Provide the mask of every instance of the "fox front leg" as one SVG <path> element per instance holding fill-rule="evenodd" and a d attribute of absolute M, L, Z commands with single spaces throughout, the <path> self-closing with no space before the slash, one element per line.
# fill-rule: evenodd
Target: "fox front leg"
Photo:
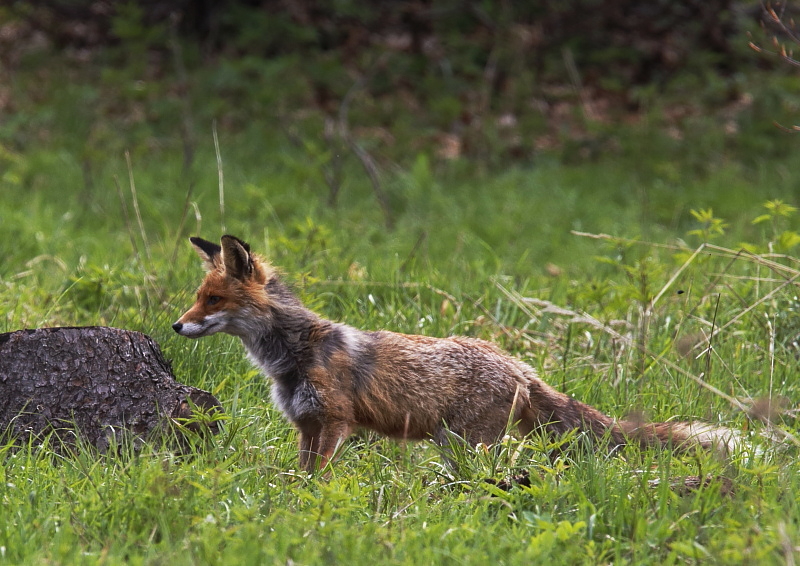
<path fill-rule="evenodd" d="M 300 464 L 303 469 L 311 473 L 324 468 L 333 457 L 337 449 L 347 438 L 351 431 L 350 424 L 343 422 L 323 425 L 317 432 L 310 434 L 301 430 L 300 443 Z"/>
<path fill-rule="evenodd" d="M 302 469 L 309 472 L 314 472 L 316 456 L 319 450 L 319 433 L 317 430 L 315 434 L 303 431 L 300 431 L 299 446 L 299 464 Z"/>

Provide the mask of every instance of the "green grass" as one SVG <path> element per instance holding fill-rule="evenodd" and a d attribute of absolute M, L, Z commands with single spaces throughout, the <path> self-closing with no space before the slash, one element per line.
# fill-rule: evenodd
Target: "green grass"
<path fill-rule="evenodd" d="M 503 167 L 435 159 L 432 148 L 405 144 L 383 169 L 394 227 L 390 230 L 358 160 L 347 155 L 338 207 L 330 208 L 321 167 L 327 157 L 313 119 L 298 126 L 307 147 L 291 144 L 236 68 L 222 63 L 192 75 L 197 148 L 190 170 L 182 169 L 181 102 L 162 82 L 133 83 L 130 69 L 42 71 L 35 61 L 17 71 L 10 86 L 17 112 L 0 128 L 0 282 L 0 331 L 51 325 L 105 324 L 144 331 L 159 341 L 179 380 L 214 392 L 227 410 L 226 431 L 208 451 L 180 459 L 157 445 L 112 456 L 85 451 L 64 457 L 46 447 L 0 447 L 0 564 L 85 563 L 207 564 L 438 563 L 442 564 L 603 563 L 787 563 L 800 540 L 797 448 L 758 438 L 765 427 L 689 377 L 695 376 L 735 399 L 785 397 L 792 408 L 799 398 L 797 264 L 776 242 L 798 228 L 795 215 L 753 225 L 768 198 L 794 203 L 800 171 L 779 133 L 762 127 L 771 118 L 757 107 L 740 116 L 741 135 L 722 137 L 713 116 L 690 127 L 681 143 L 664 134 L 660 120 L 601 133 L 614 143 L 595 157 L 564 159 L 551 152 Z M 218 237 L 225 226 L 282 267 L 305 301 L 324 316 L 366 329 L 387 329 L 441 336 L 457 333 L 490 339 L 532 363 L 552 385 L 617 417 L 638 409 L 652 419 L 701 418 L 745 432 L 759 452 L 746 450 L 727 459 L 631 449 L 614 458 L 576 448 L 551 459 L 548 441 L 534 438 L 458 454 L 458 474 L 445 467 L 437 449 L 426 443 L 401 445 L 366 433 L 349 441 L 327 480 L 297 473 L 296 434 L 269 402 L 269 383 L 245 361 L 239 341 L 222 335 L 193 342 L 174 335 L 169 325 L 191 304 L 202 270 L 185 236 Z M 726 497 L 718 481 L 685 496 L 670 489 L 668 479 L 688 475 L 729 477 L 736 491 Z M 704 238 L 689 232 L 703 228 L 689 211 L 710 209 L 729 226 L 695 257 Z M 531 485 L 502 492 L 481 480 L 501 479 L 524 470 L 531 473 Z M 223 218 L 210 117 L 217 117 L 225 183 Z M 681 353 L 701 333 L 721 328 L 710 354 Z M 136 219 L 124 150 L 129 150 L 143 230 Z M 796 424 L 787 413 L 780 429 L 795 436 Z M 217 83 L 236 86 L 237 104 Z M 261 111 L 250 122 L 242 117 L 243 107 Z M 743 242 L 757 253 L 735 255 Z M 598 240 L 572 231 L 619 237 Z M 398 129 L 410 128 L 411 118 L 400 116 Z M 285 73 L 278 63 L 263 72 Z"/>

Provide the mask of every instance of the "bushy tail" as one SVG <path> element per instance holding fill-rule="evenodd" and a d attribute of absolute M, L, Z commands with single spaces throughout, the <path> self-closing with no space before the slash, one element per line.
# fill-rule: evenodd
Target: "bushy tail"
<path fill-rule="evenodd" d="M 555 390 L 538 379 L 530 387 L 530 406 L 523 409 L 520 427 L 523 434 L 542 429 L 554 435 L 561 435 L 576 429 L 587 433 L 595 439 L 607 439 L 612 449 L 629 444 L 637 444 L 643 447 L 665 447 L 680 451 L 698 447 L 725 455 L 731 453 L 740 442 L 740 434 L 730 429 L 699 422 L 692 423 L 684 422 L 646 423 L 640 420 L 615 420 L 592 407 Z"/>
<path fill-rule="evenodd" d="M 614 424 L 621 430 L 628 444 L 638 443 L 643 446 L 659 446 L 672 448 L 678 450 L 685 450 L 697 447 L 723 455 L 727 455 L 734 451 L 741 443 L 741 436 L 738 432 L 728 428 L 701 422 L 685 422 L 643 423 L 632 421 L 619 421 Z"/>

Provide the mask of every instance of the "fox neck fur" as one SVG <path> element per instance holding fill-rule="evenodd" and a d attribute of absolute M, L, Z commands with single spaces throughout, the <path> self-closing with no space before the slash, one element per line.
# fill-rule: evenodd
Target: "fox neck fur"
<path fill-rule="evenodd" d="M 558 435 L 577 429 L 591 438 L 603 439 L 612 447 L 634 442 L 646 445 L 696 446 L 727 448 L 733 433 L 727 429 L 678 422 L 641 425 L 624 421 L 616 421 L 594 408 L 561 393 L 540 380 L 533 368 L 486 341 L 464 337 L 437 338 L 384 331 L 365 331 L 324 319 L 305 307 L 281 280 L 279 274 L 268 262 L 250 251 L 249 244 L 226 234 L 218 245 L 199 238 L 190 238 L 208 273 L 199 289 L 196 303 L 172 326 L 180 334 L 194 339 L 221 331 L 240 337 L 252 362 L 273 380 L 272 400 L 300 432 L 300 464 L 309 471 L 326 464 L 338 447 L 355 428 L 364 427 L 394 438 L 416 440 L 430 438 L 443 445 L 455 434 L 470 444 L 496 441 L 515 423 L 523 435 L 538 429 Z"/>

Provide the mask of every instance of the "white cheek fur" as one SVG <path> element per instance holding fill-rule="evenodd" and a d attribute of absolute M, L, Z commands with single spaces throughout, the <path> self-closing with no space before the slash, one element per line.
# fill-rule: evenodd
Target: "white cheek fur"
<path fill-rule="evenodd" d="M 197 337 L 209 335 L 223 330 L 227 322 L 225 314 L 222 312 L 206 316 L 201 322 L 190 322 L 184 323 L 179 334 L 189 337 Z"/>
<path fill-rule="evenodd" d="M 203 330 L 203 325 L 198 323 L 191 323 L 184 323 L 180 330 L 180 334 L 186 336 L 190 336 L 200 334 Z"/>

